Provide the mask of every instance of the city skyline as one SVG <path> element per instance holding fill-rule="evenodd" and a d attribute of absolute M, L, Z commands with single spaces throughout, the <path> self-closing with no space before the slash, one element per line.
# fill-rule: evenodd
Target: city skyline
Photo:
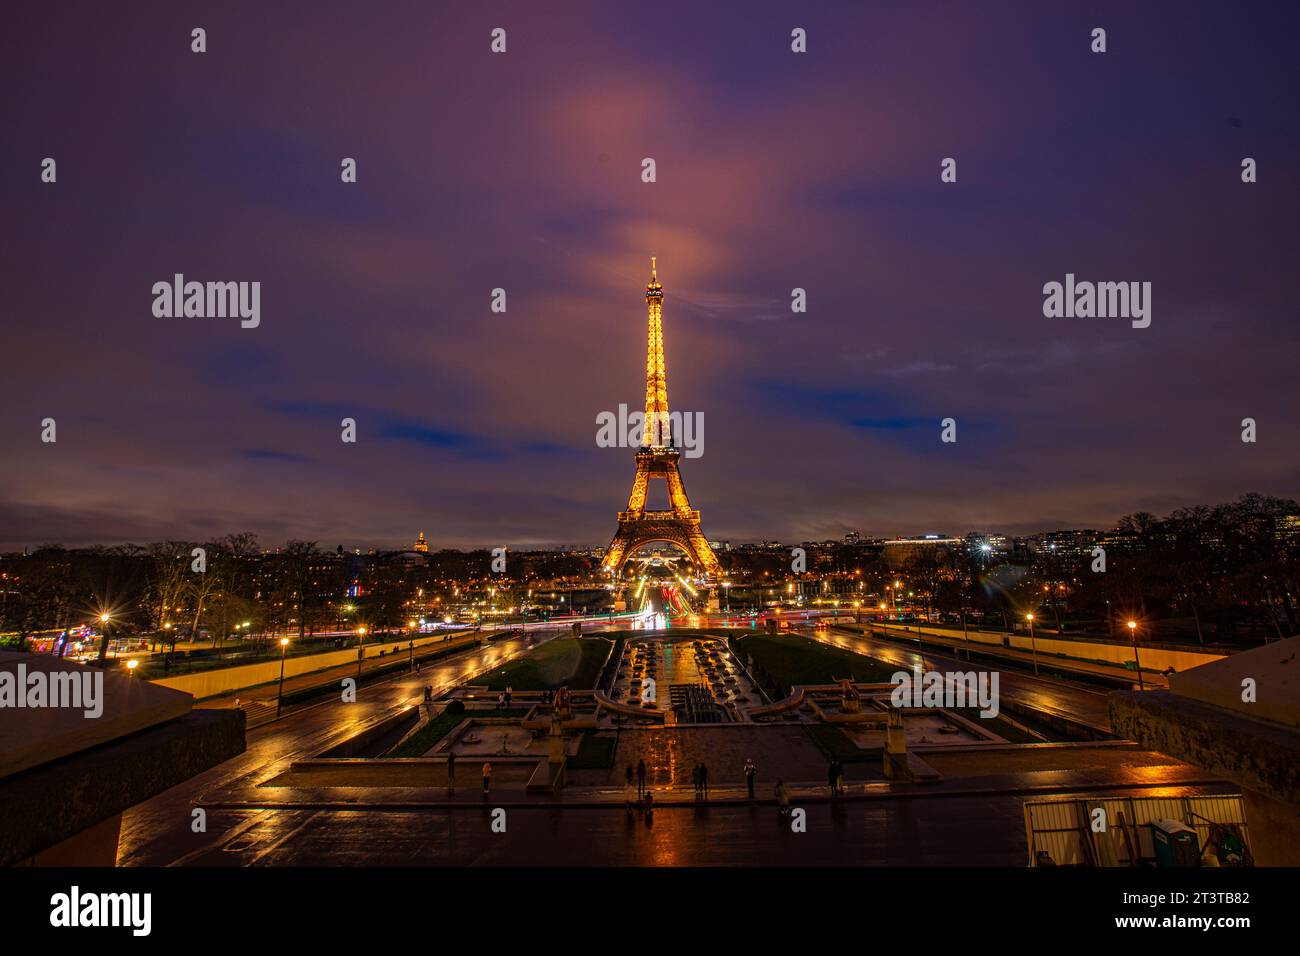
<path fill-rule="evenodd" d="M 730 903 L 732 940 L 755 909 L 819 903 L 817 927 L 872 933 L 984 926 L 1016 900 L 1007 939 L 1163 928 L 1216 933 L 1282 924 L 1274 869 L 1300 866 L 1300 333 L 1296 320 L 1298 7 L 1201 0 L 961 3 L 573 0 L 563 3 L 385 0 L 379 4 L 68 0 L 11 10 L 0 38 L 9 84 L 1 173 L 5 402 L 0 424 L 0 855 L 16 930 L 295 945 L 349 938 L 428 946 L 431 934 L 509 909 L 513 936 L 488 917 L 489 944 L 546 931 L 623 940 L 670 923 L 628 911 L 649 898 Z M 530 869 L 560 892 L 501 886 L 500 869 Z M 457 870 L 451 906 L 437 877 Z"/>
<path fill-rule="evenodd" d="M 13 250 L 8 290 L 9 322 L 9 393 L 0 438 L 13 469 L 0 505 L 0 547 L 202 537 L 247 528 L 266 540 L 313 538 L 379 545 L 424 526 L 452 547 L 600 542 L 625 489 L 630 451 L 596 447 L 596 416 L 638 402 L 645 260 L 659 256 L 675 408 L 704 416 L 708 446 L 686 477 L 713 540 L 825 539 L 863 528 L 889 536 L 927 528 L 1104 528 L 1124 514 L 1229 500 L 1249 490 L 1290 498 L 1300 478 L 1287 241 L 1300 196 L 1281 170 L 1300 142 L 1278 72 L 1290 56 L 1286 33 L 1261 22 L 1113 9 L 1106 21 L 1123 42 L 1096 58 L 1058 16 L 1031 10 L 953 10 L 938 24 L 886 9 L 808 14 L 809 56 L 789 56 L 787 12 L 759 4 L 738 18 L 670 3 L 639 11 L 514 11 L 509 56 L 493 58 L 483 42 L 493 14 L 467 10 L 452 27 L 412 4 L 380 34 L 345 6 L 306 24 L 285 12 L 212 12 L 204 58 L 173 40 L 192 26 L 162 9 L 133 23 L 131 45 L 94 42 L 115 29 L 111 10 L 55 11 L 8 34 L 5 59 L 43 97 L 17 103 L 2 189 Z M 1042 287 L 1066 277 L 1152 282 L 1152 323 L 1044 317 Z M 261 321 L 156 318 L 151 287 L 178 274 L 201 281 L 260 281 Z M 31 36 L 58 36 L 77 55 L 74 69 L 41 55 Z M 643 40 L 674 19 L 692 24 L 672 46 Z M 58 182 L 41 183 L 39 160 L 60 159 Z M 1240 182 L 1242 156 L 1259 160 L 1259 182 Z M 343 58 L 329 77 L 305 68 L 320 57 Z M 357 158 L 358 182 L 340 183 L 341 158 Z M 356 418 L 358 443 L 339 442 L 341 418 Z M 57 445 L 39 441 L 44 418 L 58 421 Z M 958 159 L 957 182 L 940 182 L 941 160 Z M 956 419 L 957 443 L 939 442 L 941 420 Z M 643 157 L 657 158 L 657 182 L 640 181 Z M 1259 423 L 1256 444 L 1239 440 L 1244 417 Z M 790 312 L 793 288 L 806 289 L 808 312 Z M 495 288 L 509 293 L 506 313 L 489 309 Z M 1172 68 L 1189 55 L 1202 64 L 1193 75 Z"/>

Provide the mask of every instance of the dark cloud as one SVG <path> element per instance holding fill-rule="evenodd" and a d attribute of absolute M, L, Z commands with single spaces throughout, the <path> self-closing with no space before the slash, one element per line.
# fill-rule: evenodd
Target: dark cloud
<path fill-rule="evenodd" d="M 1233 498 L 1247 490 L 1292 496 L 1299 476 L 1294 271 L 1299 203 L 1294 9 L 1279 5 L 1241 16 L 1218 3 L 1106 4 L 1086 12 L 1031 3 L 951 5 L 825 4 L 808 11 L 777 3 L 387 4 L 382 14 L 359 5 L 142 3 L 30 5 L 12 14 L 0 39 L 10 89 L 0 179 L 5 259 L 5 398 L 0 437 L 7 474 L 0 545 L 180 537 L 250 529 L 263 535 L 391 546 L 424 528 L 436 544 L 604 543 L 632 478 L 630 452 L 595 448 L 596 414 L 641 402 L 647 257 L 660 256 L 672 405 L 705 415 L 705 455 L 683 469 L 709 535 L 728 539 L 1106 524 L 1124 512 Z M 1121 320 L 1045 320 L 1041 287 L 1065 276 L 1153 282 L 1153 326 L 1137 331 Z M 149 287 L 179 271 L 191 279 L 261 281 L 262 326 L 246 331 L 233 319 L 154 319 Z M 1093 20 L 1107 24 L 1111 53 L 1087 52 Z M 958 444 L 938 446 L 940 418 L 958 419 Z M 789 53 L 791 26 L 807 27 L 810 53 Z M 207 26 L 209 53 L 189 53 L 189 30 Z M 489 30 L 508 28 L 507 55 L 488 53 Z M 1259 160 L 1260 182 L 1239 183 L 1242 156 Z M 358 158 L 359 183 L 338 182 L 342 157 Z M 42 157 L 58 158 L 58 184 L 38 182 Z M 958 184 L 940 184 L 939 161 L 958 158 Z M 1242 417 L 1259 421 L 1257 445 L 1237 440 Z M 358 420 L 358 444 L 339 442 L 341 418 Z M 789 312 L 791 288 L 807 289 L 808 313 Z M 58 420 L 58 444 L 38 441 L 44 417 Z M 644 156 L 657 158 L 658 183 L 639 182 Z M 508 312 L 489 311 L 491 289 L 508 290 Z"/>

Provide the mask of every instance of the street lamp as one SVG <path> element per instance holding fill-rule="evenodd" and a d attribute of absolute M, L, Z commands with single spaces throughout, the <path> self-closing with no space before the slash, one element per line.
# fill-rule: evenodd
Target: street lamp
<path fill-rule="evenodd" d="M 1029 612 L 1026 616 L 1028 620 L 1031 640 L 1031 649 L 1035 673 L 1036 677 L 1039 674 L 1039 670 L 1036 655 L 1036 643 L 1033 624 L 1034 620 L 1034 614 Z"/>
<path fill-rule="evenodd" d="M 281 649 L 281 664 L 279 678 L 279 688 L 277 698 L 277 718 L 280 716 L 282 708 L 283 688 L 285 661 L 286 654 L 289 641 L 288 637 L 282 637 L 280 641 Z"/>
<path fill-rule="evenodd" d="M 357 628 L 358 640 L 358 655 L 357 682 L 359 685 L 361 678 L 362 664 L 364 653 L 364 639 L 368 629 L 363 625 Z"/>
<path fill-rule="evenodd" d="M 1136 640 L 1137 621 L 1131 619 L 1127 621 L 1127 626 L 1129 630 L 1131 642 L 1135 656 L 1135 664 L 1138 676 L 1140 690 L 1144 690 L 1144 684 Z"/>
<path fill-rule="evenodd" d="M 139 663 L 137 659 L 128 659 L 127 666 L 130 676 L 134 677 L 136 669 Z"/>
<path fill-rule="evenodd" d="M 106 659 L 107 655 L 109 640 L 109 629 L 110 613 L 104 612 L 99 615 L 99 619 L 101 626 L 101 638 L 99 656 L 100 661 Z"/>

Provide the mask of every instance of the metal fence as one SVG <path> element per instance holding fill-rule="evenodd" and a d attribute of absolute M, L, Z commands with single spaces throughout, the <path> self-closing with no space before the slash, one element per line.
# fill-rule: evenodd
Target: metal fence
<path fill-rule="evenodd" d="M 1149 863 L 1156 857 L 1149 822 L 1167 819 L 1177 820 L 1196 830 L 1199 847 L 1206 848 L 1215 824 L 1234 827 L 1249 849 L 1249 838 L 1241 795 L 1175 797 L 1106 797 L 1025 802 L 1025 812 L 1030 866 L 1043 865 L 1042 853 L 1059 866 L 1128 866 Z M 1098 807 L 1105 812 L 1105 827 L 1096 833 L 1093 823 Z"/>

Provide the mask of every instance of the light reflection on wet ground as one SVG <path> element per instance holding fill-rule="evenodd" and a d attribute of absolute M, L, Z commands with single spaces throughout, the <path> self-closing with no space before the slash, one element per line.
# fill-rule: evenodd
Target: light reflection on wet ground
<path fill-rule="evenodd" d="M 187 861 L 194 865 L 426 866 L 667 865 L 756 866 L 823 865 L 886 866 L 1024 866 L 1027 862 L 1022 798 L 1002 795 L 807 805 L 807 833 L 793 833 L 771 805 L 657 810 L 649 827 L 639 814 L 629 817 L 620 809 L 510 809 L 505 833 L 492 833 L 489 801 L 483 809 L 406 812 L 330 811 L 264 811 L 231 815 L 246 827 L 224 843 Z M 1205 788 L 1174 788 L 1181 794 L 1204 792 Z"/>

